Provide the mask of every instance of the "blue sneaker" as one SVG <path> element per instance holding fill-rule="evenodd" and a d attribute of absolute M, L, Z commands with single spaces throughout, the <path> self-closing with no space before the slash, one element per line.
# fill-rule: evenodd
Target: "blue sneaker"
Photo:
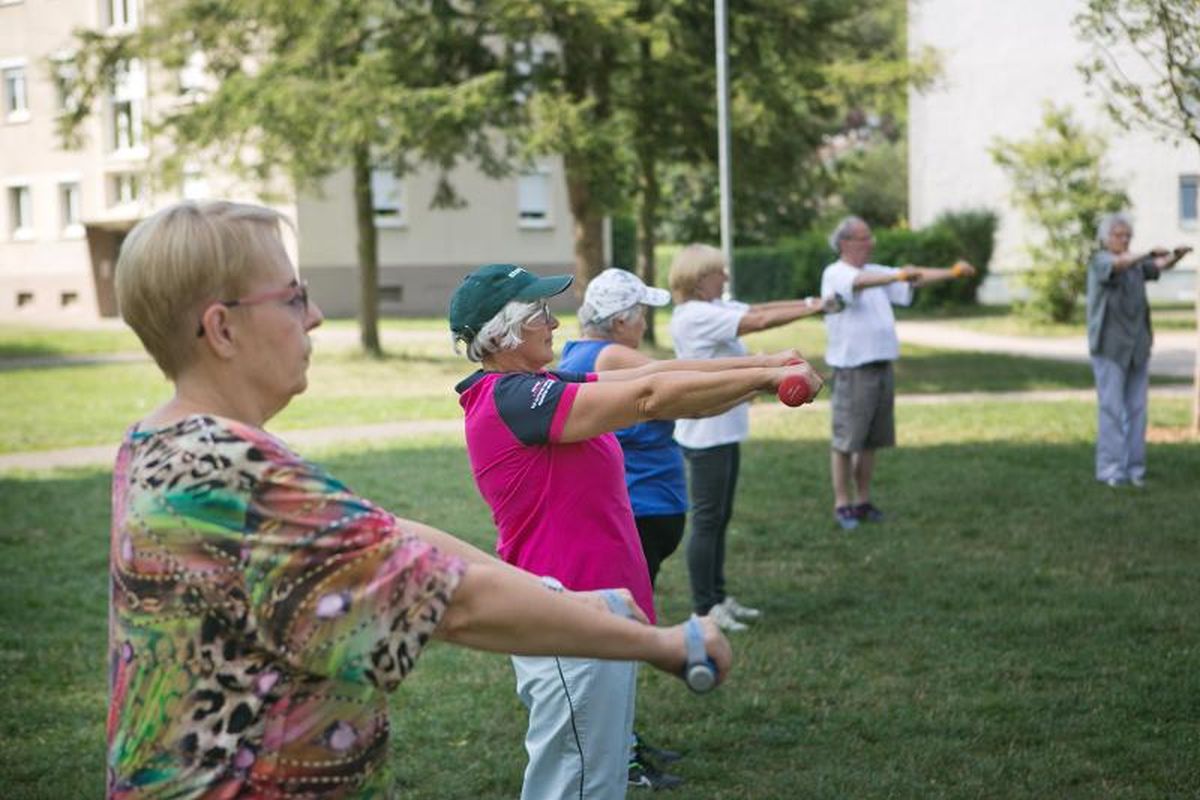
<path fill-rule="evenodd" d="M 840 506 L 835 509 L 834 517 L 836 522 L 843 530 L 852 530 L 858 527 L 859 519 L 853 506 Z"/>
<path fill-rule="evenodd" d="M 856 516 L 860 521 L 874 523 L 879 523 L 884 520 L 884 516 L 883 512 L 868 501 L 854 506 L 853 510 Z"/>

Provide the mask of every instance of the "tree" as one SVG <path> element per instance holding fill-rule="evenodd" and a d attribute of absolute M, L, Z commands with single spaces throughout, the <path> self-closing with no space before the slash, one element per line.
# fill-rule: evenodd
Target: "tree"
<path fill-rule="evenodd" d="M 905 3 L 901 0 L 849 0 L 842 2 L 771 0 L 732 0 L 730 7 L 730 63 L 735 232 L 739 244 L 768 243 L 807 227 L 821 210 L 821 202 L 837 185 L 835 136 L 871 128 L 896 132 L 902 125 L 908 87 L 925 85 L 937 71 L 937 60 L 929 50 L 909 55 L 905 42 Z M 662 180 L 670 203 L 664 207 L 664 225 L 676 240 L 715 239 L 717 235 L 715 159 L 716 155 L 713 55 L 711 12 L 702 4 L 692 4 L 680 27 L 690 35 L 692 74 L 704 82 L 703 113 L 691 112 L 688 132 L 697 138 L 702 160 L 666 162 Z M 680 95 L 677 81 L 670 83 L 668 101 Z"/>
<path fill-rule="evenodd" d="M 1086 9 L 1076 17 L 1075 24 L 1082 37 L 1092 45 L 1092 53 L 1079 67 L 1086 81 L 1100 89 L 1111 117 L 1124 128 L 1141 127 L 1171 140 L 1189 140 L 1200 148 L 1200 8 L 1195 0 L 1087 0 Z M 1194 372 L 1191 428 L 1193 433 L 1200 434 L 1200 357 L 1198 353 Z M 1200 345 L 1200 269 L 1196 278 L 1197 340 Z"/>
<path fill-rule="evenodd" d="M 510 131 L 520 140 L 522 153 L 528 159 L 554 154 L 563 158 L 568 204 L 574 219 L 575 292 L 581 295 L 589 279 L 604 268 L 604 218 L 624 205 L 629 183 L 627 132 L 612 98 L 615 74 L 624 67 L 624 52 L 629 48 L 631 0 L 511 0 L 490 6 L 491 23 L 501 46 L 515 101 L 515 112 L 520 128 Z"/>
<path fill-rule="evenodd" d="M 281 176 L 289 180 L 293 191 L 315 188 L 334 171 L 349 168 L 353 174 L 360 281 L 360 341 L 366 352 L 379 356 L 377 235 L 370 178 L 373 167 L 389 166 L 401 174 L 419 161 L 430 161 L 447 170 L 461 155 L 478 159 L 485 171 L 501 172 L 507 160 L 486 126 L 502 124 L 511 102 L 493 53 L 484 44 L 482 2 L 359 0 L 298 0 L 286 3 L 263 0 L 214 4 L 205 0 L 166 0 L 148 4 L 146 21 L 133 32 L 114 35 L 90 30 L 78 31 L 74 63 L 79 101 L 62 119 L 61 130 L 69 143 L 125 66 L 136 60 L 144 65 L 156 90 L 170 88 L 172 75 L 197 58 L 209 79 L 206 90 L 156 107 L 157 113 L 146 120 L 151 140 L 166 144 L 153 168 L 168 183 L 188 160 L 218 163 L 236 175 L 249 178 L 269 193 Z M 438 199 L 443 205 L 457 201 L 452 188 L 444 181 Z"/>
<path fill-rule="evenodd" d="M 1047 321 L 1069 321 L 1087 278 L 1084 267 L 1095 246 L 1094 237 L 1101 216 L 1127 206 L 1129 200 L 1120 188 L 1103 174 L 1102 159 L 1107 144 L 1100 135 L 1086 131 L 1073 120 L 1069 111 L 1046 104 L 1040 128 L 1031 138 L 1020 142 L 997 139 L 990 152 L 995 162 L 1007 172 L 1013 184 L 1014 203 L 1039 230 L 1039 239 L 1026 245 L 1032 264 L 1021 276 L 1032 296 L 1021 306 L 1030 316 Z"/>

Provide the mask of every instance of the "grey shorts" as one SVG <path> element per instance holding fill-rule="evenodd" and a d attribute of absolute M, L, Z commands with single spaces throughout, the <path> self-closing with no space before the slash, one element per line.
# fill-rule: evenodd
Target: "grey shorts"
<path fill-rule="evenodd" d="M 854 452 L 895 446 L 894 401 L 894 382 L 892 362 L 884 361 L 843 369 L 834 368 L 832 399 L 832 449 L 841 452 Z"/>

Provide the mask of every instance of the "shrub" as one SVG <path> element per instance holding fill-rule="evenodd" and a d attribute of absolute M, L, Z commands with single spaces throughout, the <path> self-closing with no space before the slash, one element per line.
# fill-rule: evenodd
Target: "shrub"
<path fill-rule="evenodd" d="M 611 266 L 635 272 L 637 260 L 636 222 L 633 217 L 620 215 L 611 217 L 611 241 L 612 251 Z"/>
<path fill-rule="evenodd" d="M 876 241 L 872 262 L 889 265 L 950 266 L 955 260 L 966 259 L 978 268 L 978 275 L 971 279 L 936 284 L 917 290 L 913 306 L 924 309 L 975 304 L 979 285 L 986 275 L 993 249 L 998 217 L 993 211 L 976 209 L 943 214 L 930 226 L 918 231 L 901 228 L 874 229 Z M 736 296 L 746 302 L 758 302 L 819 294 L 822 272 L 835 258 L 828 245 L 828 232 L 812 230 L 770 246 L 739 247 L 734 250 Z M 664 281 L 670 261 L 679 247 L 665 245 L 658 248 L 659 272 Z"/>

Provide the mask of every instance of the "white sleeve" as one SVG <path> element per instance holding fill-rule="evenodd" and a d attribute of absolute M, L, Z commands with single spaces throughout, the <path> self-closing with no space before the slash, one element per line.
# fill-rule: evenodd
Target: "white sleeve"
<path fill-rule="evenodd" d="M 902 281 L 894 283 L 888 284 L 884 287 L 887 292 L 889 301 L 894 305 L 907 306 L 911 304 L 913 296 L 913 288 L 912 284 L 906 281 Z"/>
<path fill-rule="evenodd" d="M 822 274 L 821 297 L 827 297 L 835 294 L 845 305 L 854 302 L 854 291 L 853 284 L 857 274 L 857 270 L 845 267 L 839 263 L 828 266 Z"/>
<path fill-rule="evenodd" d="M 718 344 L 736 339 L 738 326 L 749 307 L 742 303 L 727 303 L 692 301 L 684 308 L 676 308 L 670 329 L 678 358 L 711 358 Z"/>

